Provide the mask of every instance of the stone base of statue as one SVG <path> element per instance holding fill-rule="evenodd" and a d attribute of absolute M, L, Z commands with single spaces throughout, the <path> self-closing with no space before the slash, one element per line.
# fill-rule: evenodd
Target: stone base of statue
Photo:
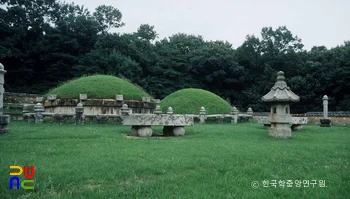
<path fill-rule="evenodd" d="M 8 125 L 10 122 L 10 116 L 8 115 L 0 115 L 0 135 L 3 134 L 9 133 Z"/>
<path fill-rule="evenodd" d="M 289 128 L 269 128 L 269 136 L 279 138 L 290 138 L 292 134 L 292 130 Z"/>
<path fill-rule="evenodd" d="M 331 127 L 331 119 L 320 119 L 320 127 Z"/>

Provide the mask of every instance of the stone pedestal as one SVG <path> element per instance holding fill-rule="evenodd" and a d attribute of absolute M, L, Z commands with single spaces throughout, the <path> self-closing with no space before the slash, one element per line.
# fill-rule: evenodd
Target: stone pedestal
<path fill-rule="evenodd" d="M 10 116 L 8 115 L 0 115 L 0 135 L 3 134 L 5 134 L 9 132 L 8 125 L 10 122 Z"/>
<path fill-rule="evenodd" d="M 293 131 L 289 128 L 269 128 L 269 136 L 279 138 L 289 138 L 291 137 L 291 133 Z"/>

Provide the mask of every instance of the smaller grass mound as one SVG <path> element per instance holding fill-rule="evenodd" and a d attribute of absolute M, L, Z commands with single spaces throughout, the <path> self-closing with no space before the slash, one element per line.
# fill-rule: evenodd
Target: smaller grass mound
<path fill-rule="evenodd" d="M 79 98 L 79 94 L 87 94 L 88 98 L 103 99 L 115 98 L 115 94 L 119 94 L 123 95 L 125 100 L 141 100 L 141 98 L 145 96 L 150 97 L 150 95 L 148 94 L 139 87 L 134 85 L 128 81 L 114 76 L 106 75 L 96 75 L 94 76 L 82 77 L 68 82 L 48 92 L 48 94 L 56 94 L 58 99 L 70 99 Z"/>
<path fill-rule="evenodd" d="M 175 92 L 171 94 L 166 97 L 161 101 L 160 105 L 165 112 L 170 105 L 176 114 L 199 114 L 200 108 L 203 106 L 206 110 L 206 114 L 229 114 L 231 110 L 230 104 L 220 97 L 213 93 L 205 90 L 189 88 L 190 89 L 183 89 Z"/>

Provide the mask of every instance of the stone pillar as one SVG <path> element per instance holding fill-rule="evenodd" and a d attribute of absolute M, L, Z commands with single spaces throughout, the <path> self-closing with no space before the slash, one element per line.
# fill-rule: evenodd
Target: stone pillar
<path fill-rule="evenodd" d="M 204 124 L 205 123 L 206 115 L 206 111 L 204 107 L 203 106 L 200 108 L 199 119 L 201 124 Z"/>
<path fill-rule="evenodd" d="M 161 107 L 157 104 L 155 109 L 153 113 L 157 115 L 163 114 L 162 113 Z"/>
<path fill-rule="evenodd" d="M 322 99 L 323 101 L 323 119 L 320 119 L 320 126 L 323 127 L 331 127 L 331 121 L 332 120 L 328 119 L 328 99 L 329 99 L 327 95 L 324 95 Z"/>
<path fill-rule="evenodd" d="M 3 115 L 3 96 L 5 91 L 3 86 L 4 84 L 4 75 L 6 72 L 6 70 L 4 70 L 4 66 L 0 63 L 0 134 L 4 134 L 9 132 L 8 125 L 10 122 L 10 116 L 8 115 Z"/>
<path fill-rule="evenodd" d="M 322 99 L 323 101 L 323 118 L 326 119 L 328 118 L 328 99 L 329 99 L 327 95 L 324 95 Z"/>
<path fill-rule="evenodd" d="M 231 112 L 232 117 L 231 122 L 233 124 L 237 124 L 238 118 L 238 109 L 234 106 L 233 105 Z"/>
<path fill-rule="evenodd" d="M 45 111 L 44 107 L 41 103 L 37 103 L 34 107 L 35 117 L 35 123 L 38 124 L 42 123 L 43 121 L 43 117 L 42 113 Z"/>
<path fill-rule="evenodd" d="M 167 112 L 167 114 L 173 114 L 173 110 L 172 107 L 168 107 Z"/>
<path fill-rule="evenodd" d="M 78 124 L 84 124 L 83 118 L 84 108 L 82 103 L 78 103 L 76 108 L 75 109 L 76 116 L 75 118 L 75 122 L 76 126 Z"/>

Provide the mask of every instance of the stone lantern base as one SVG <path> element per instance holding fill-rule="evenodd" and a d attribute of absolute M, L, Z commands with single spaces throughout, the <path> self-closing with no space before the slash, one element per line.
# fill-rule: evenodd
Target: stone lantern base
<path fill-rule="evenodd" d="M 320 127 L 331 127 L 331 119 L 320 119 Z"/>
<path fill-rule="evenodd" d="M 0 115 L 0 134 L 5 134 L 9 132 L 8 125 L 10 122 L 10 116 L 8 115 Z"/>
<path fill-rule="evenodd" d="M 290 138 L 291 136 L 292 130 L 289 128 L 276 128 L 272 127 L 270 128 L 269 129 L 269 136 L 279 138 Z"/>

